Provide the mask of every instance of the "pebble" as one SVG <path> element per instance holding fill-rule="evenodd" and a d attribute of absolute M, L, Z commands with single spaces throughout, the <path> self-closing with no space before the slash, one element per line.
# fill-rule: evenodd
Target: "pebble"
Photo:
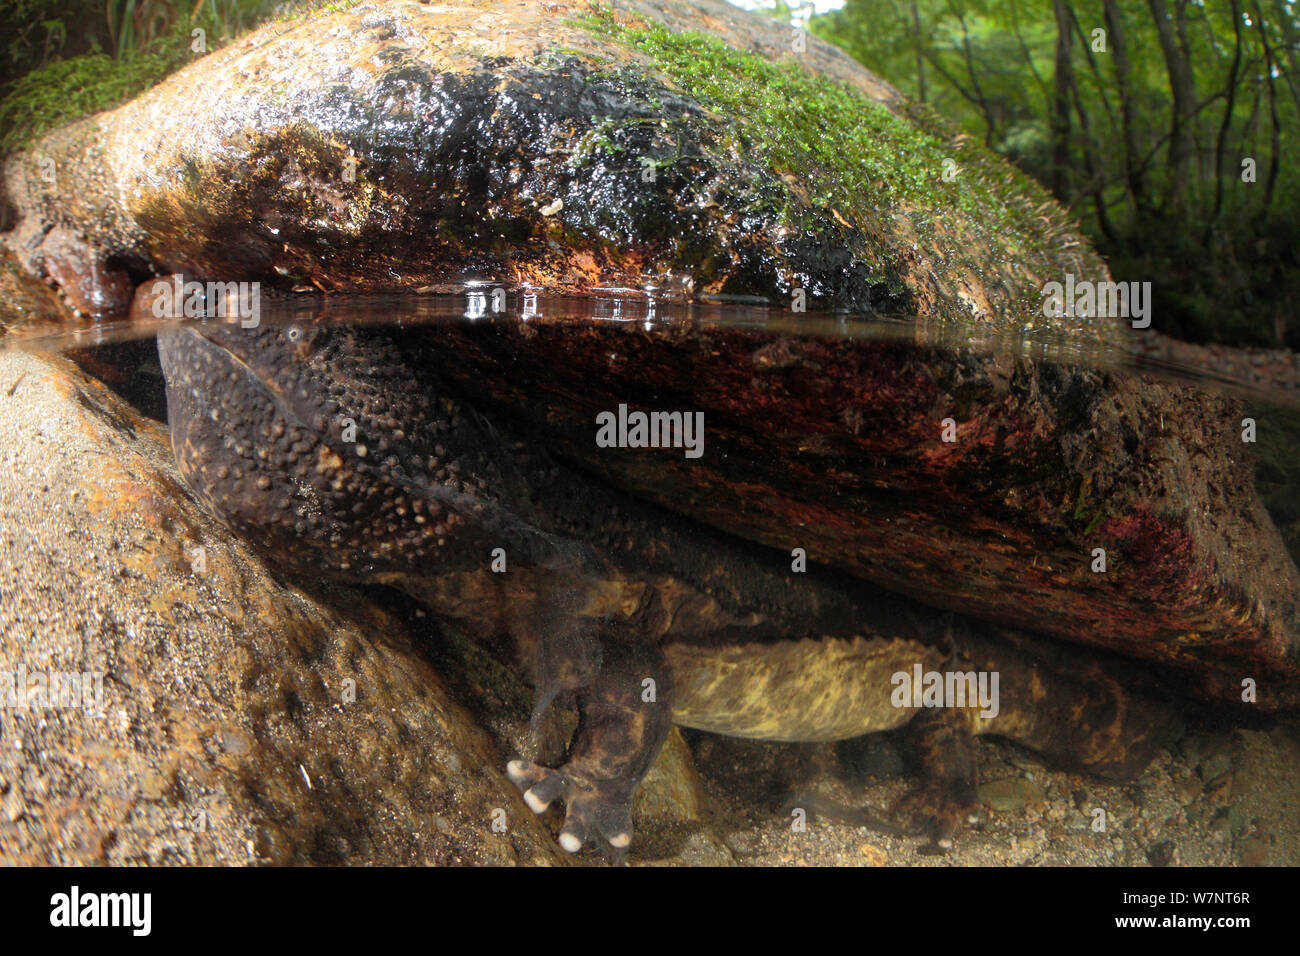
<path fill-rule="evenodd" d="M 1239 349 L 1220 346 L 1202 346 L 1173 339 L 1155 332 L 1147 332 L 1141 337 L 1138 349 L 1143 357 L 1153 357 L 1185 367 L 1194 368 L 1240 381 L 1245 380 L 1266 381 L 1283 388 L 1300 388 L 1300 356 L 1286 349 Z"/>
<path fill-rule="evenodd" d="M 1146 852 L 1147 859 L 1152 867 L 1161 867 L 1179 864 L 1181 857 L 1177 846 L 1172 840 L 1165 840 L 1152 845 Z"/>
<path fill-rule="evenodd" d="M 1213 781 L 1225 775 L 1231 770 L 1232 762 L 1231 754 L 1223 753 L 1203 759 L 1200 765 L 1199 770 L 1202 779 L 1206 781 Z"/>
<path fill-rule="evenodd" d="M 996 811 L 1005 812 L 1019 810 L 1027 806 L 1043 802 L 1046 798 L 1041 788 L 1031 781 L 1021 778 L 1006 778 L 981 785 L 979 789 L 979 798 L 984 805 Z"/>
<path fill-rule="evenodd" d="M 1268 862 L 1268 839 L 1262 835 L 1256 834 L 1240 842 L 1238 849 L 1238 863 L 1243 866 L 1262 866 Z"/>
<path fill-rule="evenodd" d="M 25 803 L 17 787 L 13 787 L 5 796 L 3 802 L 3 809 L 5 817 L 10 823 L 16 823 L 25 813 Z"/>
<path fill-rule="evenodd" d="M 871 844 L 865 843 L 859 846 L 859 851 L 863 857 L 866 865 L 877 867 L 882 867 L 886 865 L 887 861 L 887 855 L 884 850 Z"/>
<path fill-rule="evenodd" d="M 1180 805 L 1187 806 L 1195 802 L 1202 792 L 1202 783 L 1195 775 L 1189 774 L 1175 783 L 1175 793 Z"/>
<path fill-rule="evenodd" d="M 737 856 L 747 856 L 752 855 L 757 851 L 758 835 L 750 831 L 732 831 L 723 837 L 724 844 Z"/>

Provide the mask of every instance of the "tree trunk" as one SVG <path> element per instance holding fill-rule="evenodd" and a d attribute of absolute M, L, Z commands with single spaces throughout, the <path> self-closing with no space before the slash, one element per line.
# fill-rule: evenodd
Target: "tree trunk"
<path fill-rule="evenodd" d="M 1140 232 L 1141 223 L 1149 211 L 1145 194 L 1145 185 L 1141 169 L 1138 164 L 1138 150 L 1135 138 L 1134 106 L 1132 91 L 1129 84 L 1130 66 L 1127 49 L 1127 42 L 1122 25 L 1118 0 L 1104 0 L 1104 7 L 1115 70 L 1117 91 L 1119 95 L 1123 150 L 1123 164 L 1126 190 L 1135 230 Z"/>
<path fill-rule="evenodd" d="M 911 8 L 913 31 L 913 40 L 915 48 L 918 97 L 923 104 L 927 99 L 926 84 L 924 66 L 924 58 L 922 50 L 922 36 L 920 14 L 917 0 L 912 0 Z"/>
<path fill-rule="evenodd" d="M 1167 8 L 1166 0 L 1148 0 L 1155 24 L 1170 83 L 1173 105 L 1173 114 L 1168 159 L 1171 181 L 1169 187 L 1169 205 L 1176 215 L 1185 212 L 1186 187 L 1190 180 L 1190 164 L 1193 157 L 1192 114 L 1195 108 L 1195 89 L 1191 66 L 1180 45 L 1174 29 L 1174 22 Z"/>
<path fill-rule="evenodd" d="M 1051 187 L 1056 196 L 1064 202 L 1069 202 L 1071 154 L 1069 141 L 1071 126 L 1070 96 L 1073 85 L 1072 52 L 1073 36 L 1069 6 L 1066 0 L 1052 0 L 1057 26 L 1055 77 L 1051 116 L 1052 154 Z"/>
<path fill-rule="evenodd" d="M 1206 229 L 1206 238 L 1208 243 L 1210 232 L 1221 211 L 1223 194 L 1224 171 L 1223 166 L 1228 134 L 1231 124 L 1235 103 L 1242 53 L 1241 14 L 1238 0 L 1229 0 L 1231 6 L 1234 29 L 1235 44 L 1234 55 L 1225 89 L 1226 100 L 1224 112 L 1217 139 L 1214 158 L 1215 166 L 1215 197 L 1213 210 Z"/>

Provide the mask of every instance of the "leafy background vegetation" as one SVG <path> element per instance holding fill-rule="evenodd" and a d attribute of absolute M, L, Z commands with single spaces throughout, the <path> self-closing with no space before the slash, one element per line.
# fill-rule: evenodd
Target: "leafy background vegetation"
<path fill-rule="evenodd" d="M 142 91 L 199 55 L 192 48 L 195 29 L 202 29 L 206 50 L 216 49 L 270 14 L 277 5 L 271 0 L 109 0 L 0 0 L 0 90 L 0 151 L 9 152 L 60 122 L 115 105 Z"/>
<path fill-rule="evenodd" d="M 1300 7 L 1296 0 L 848 0 L 843 9 L 811 19 L 810 30 L 841 47 L 884 78 L 958 123 L 1043 183 L 1073 212 L 1110 263 L 1116 279 L 1153 282 L 1155 326 L 1192 340 L 1300 347 L 1300 183 L 1293 157 L 1300 146 Z M 1244 160 L 1254 160 L 1255 182 L 1242 182 Z M 790 9 L 779 2 L 771 13 L 785 17 Z"/>
<path fill-rule="evenodd" d="M 1191 340 L 1300 347 L 1300 184 L 1291 155 L 1300 145 L 1300 0 L 848 0 L 842 10 L 811 18 L 811 29 L 940 114 L 954 121 L 1054 191 L 1106 256 L 1117 279 L 1153 282 L 1156 327 Z M 295 3 L 253 0 L 0 0 L 0 152 L 13 150 L 54 124 L 122 102 L 194 58 L 191 30 L 204 29 L 209 51 L 265 18 L 348 5 L 352 0 L 301 0 Z M 790 18 L 786 0 L 758 0 L 771 16 Z M 1242 182 L 1242 162 L 1255 165 L 1255 182 Z"/>

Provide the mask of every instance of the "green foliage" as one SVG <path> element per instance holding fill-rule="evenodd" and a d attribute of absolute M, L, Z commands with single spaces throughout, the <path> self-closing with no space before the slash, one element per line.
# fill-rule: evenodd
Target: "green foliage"
<path fill-rule="evenodd" d="M 18 149 L 53 126 L 118 104 L 145 90 L 200 54 L 196 39 L 201 36 L 203 52 L 217 49 L 271 14 L 274 0 L 202 0 L 177 6 L 170 0 L 108 0 L 104 4 L 61 0 L 0 0 L 0 16 L 19 25 L 8 46 L 9 68 L 18 72 L 6 84 L 0 104 L 0 154 Z"/>
<path fill-rule="evenodd" d="M 170 0 L 106 0 L 105 11 L 111 49 L 120 61 L 141 53 L 189 49 L 195 29 L 203 29 L 208 50 L 218 48 L 270 15 L 274 4 L 271 0 L 200 0 L 192 6 L 183 2 L 179 8 Z"/>
<path fill-rule="evenodd" d="M 8 28 L 3 35 L 3 54 L 0 58 L 0 83 L 45 64 L 62 53 L 69 38 L 68 23 L 73 24 L 73 35 L 77 33 L 80 25 L 102 16 L 102 7 L 89 1 L 79 3 L 66 0 L 0 0 L 0 21 Z"/>
<path fill-rule="evenodd" d="M 613 37 L 647 55 L 658 69 L 709 110 L 730 118 L 735 140 L 729 145 L 734 154 L 759 156 L 815 204 L 831 211 L 852 211 L 860 220 L 895 215 L 910 217 L 922 232 L 947 210 L 960 209 L 965 219 L 1004 240 L 1025 235 L 1028 212 L 1045 198 L 1026 176 L 1010 176 L 983 151 L 953 144 L 948 129 L 924 108 L 903 119 L 853 89 L 806 70 L 793 58 L 778 63 L 732 47 L 714 36 L 688 31 L 672 31 L 657 25 L 629 28 L 599 9 L 585 21 L 593 31 Z M 961 165 L 964 186 L 954 190 L 941 177 L 946 162 Z"/>
<path fill-rule="evenodd" d="M 944 157 L 938 144 L 876 104 L 870 104 L 843 86 L 820 81 L 792 62 L 777 65 L 730 47 L 711 35 L 652 28 L 621 30 L 621 38 L 648 55 L 675 80 L 710 106 L 738 119 L 745 141 L 740 145 L 764 155 L 778 171 L 812 174 L 807 184 L 815 202 L 827 205 L 851 204 L 879 178 L 885 192 L 898 201 L 915 200 L 925 193 Z M 862 157 L 861 164 L 844 164 L 840 158 L 850 155 Z"/>
<path fill-rule="evenodd" d="M 279 14 L 279 18 L 287 21 L 309 19 L 314 17 L 349 10 L 365 0 L 296 0 L 294 2 L 283 5 Z"/>
<path fill-rule="evenodd" d="M 1300 324 L 1291 313 L 1300 288 L 1296 222 L 1300 219 L 1300 169 L 1288 160 L 1300 145 L 1300 8 L 1288 0 L 882 0 L 848 0 L 844 9 L 812 19 L 812 29 L 906 92 L 953 120 L 1052 189 L 1084 225 L 1120 279 L 1153 281 L 1157 294 L 1155 324 L 1166 331 L 1204 340 L 1300 346 Z M 1242 182 L 1242 160 L 1255 160 L 1256 182 Z"/>
<path fill-rule="evenodd" d="M 143 54 L 128 61 L 119 61 L 103 53 L 55 61 L 20 78 L 0 104 L 0 128 L 6 131 L 0 141 L 0 152 L 11 152 L 43 131 L 68 120 L 112 106 L 157 82 L 171 70 L 172 63 L 164 57 Z"/>

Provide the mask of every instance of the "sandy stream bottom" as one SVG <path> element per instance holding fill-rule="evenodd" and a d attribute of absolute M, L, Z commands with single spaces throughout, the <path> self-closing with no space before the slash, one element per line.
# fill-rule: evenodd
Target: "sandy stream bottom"
<path fill-rule="evenodd" d="M 868 829 L 809 818 L 804 832 L 795 832 L 780 791 L 791 792 L 789 776 L 836 760 L 834 747 L 766 744 L 702 736 L 692 741 L 712 813 L 706 826 L 677 840 L 671 858 L 654 857 L 671 846 L 653 838 L 633 852 L 632 863 L 774 866 L 1034 866 L 1297 865 L 1300 858 L 1300 722 L 1291 721 L 1269 730 L 1191 731 L 1173 749 L 1162 751 L 1139 780 L 1122 785 L 1045 768 L 1033 755 L 1003 741 L 986 738 L 979 741 L 986 820 L 982 829 L 961 830 L 952 851 L 940 856 L 918 853 L 919 840 L 895 838 Z M 866 740 L 860 757 L 835 771 L 819 773 L 804 787 L 846 805 L 886 808 L 913 786 L 887 739 Z M 1106 810 L 1106 831 L 1092 829 L 1095 808 Z M 854 762 L 866 768 L 852 784 Z"/>

